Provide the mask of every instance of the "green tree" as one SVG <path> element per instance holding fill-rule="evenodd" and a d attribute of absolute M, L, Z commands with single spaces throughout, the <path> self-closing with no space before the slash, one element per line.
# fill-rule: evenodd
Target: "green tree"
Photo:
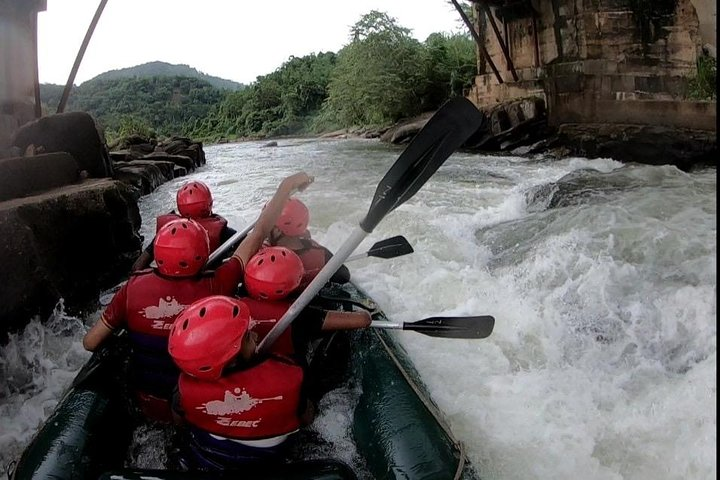
<path fill-rule="evenodd" d="M 427 109 L 433 109 L 440 105 L 444 100 L 450 97 L 464 95 L 466 89 L 470 88 L 477 72 L 475 45 L 469 34 L 461 33 L 448 34 L 444 33 L 432 33 L 425 42 L 423 103 Z"/>
<path fill-rule="evenodd" d="M 256 82 L 244 90 L 228 95 L 220 105 L 212 110 L 206 120 L 198 123 L 195 132 L 198 136 L 207 138 L 228 137 L 247 137 L 304 133 L 311 120 L 317 113 L 326 97 L 327 87 L 331 73 L 335 68 L 336 54 L 329 52 L 298 57 L 292 57 L 274 72 L 257 78 Z"/>
<path fill-rule="evenodd" d="M 380 125 L 419 113 L 420 106 L 419 97 L 422 80 L 423 57 L 421 44 L 410 36 L 409 30 L 397 24 L 396 20 L 385 13 L 374 10 L 362 17 L 351 29 L 351 43 L 341 50 L 328 87 L 328 97 L 323 106 L 323 111 L 317 125 L 336 125 L 346 127 L 357 125 Z"/>

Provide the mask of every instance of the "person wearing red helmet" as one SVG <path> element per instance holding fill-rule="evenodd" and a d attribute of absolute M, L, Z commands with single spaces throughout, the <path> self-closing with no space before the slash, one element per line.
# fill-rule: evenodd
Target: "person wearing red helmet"
<path fill-rule="evenodd" d="M 168 400 L 177 378 L 177 372 L 167 353 L 167 336 L 173 321 L 184 308 L 199 299 L 215 294 L 232 295 L 242 279 L 244 267 L 261 246 L 273 227 L 292 191 L 305 189 L 313 180 L 306 173 L 298 173 L 282 181 L 273 197 L 261 213 L 254 228 L 237 247 L 232 256 L 213 271 L 203 271 L 210 252 L 207 231 L 194 220 L 181 218 L 170 221 L 161 227 L 154 241 L 157 268 L 135 272 L 114 296 L 96 324 L 86 333 L 82 343 L 87 350 L 94 351 L 118 329 L 127 328 L 131 348 L 129 379 L 139 407 L 146 415 L 158 420 L 169 420 Z"/>
<path fill-rule="evenodd" d="M 332 256 L 332 252 L 312 239 L 308 229 L 309 221 L 309 211 L 303 202 L 295 198 L 290 198 L 287 202 L 270 235 L 269 244 L 273 246 L 281 246 L 293 250 L 301 259 L 305 268 L 305 273 L 301 282 L 300 290 L 304 289 L 320 271 Z M 343 264 L 329 281 L 337 283 L 347 283 L 350 279 L 350 273 L 347 267 Z"/>
<path fill-rule="evenodd" d="M 241 300 L 224 296 L 211 296 L 193 303 L 175 321 L 169 335 L 168 352 L 180 370 L 174 406 L 177 423 L 181 424 L 180 463 L 183 468 L 195 470 L 221 470 L 240 467 L 250 461 L 280 459 L 304 421 L 303 416 L 307 403 L 303 394 L 303 369 L 286 356 L 274 354 L 261 358 L 254 358 L 258 335 L 249 328 L 252 322 L 249 307 Z"/>
<path fill-rule="evenodd" d="M 272 345 L 272 352 L 292 358 L 306 370 L 306 388 L 309 401 L 314 406 L 335 381 L 338 375 L 343 375 L 345 361 L 334 362 L 332 366 L 316 359 L 309 358 L 310 345 L 323 342 L 323 348 L 314 348 L 318 351 L 327 351 L 331 349 L 339 354 L 338 358 L 346 357 L 349 352 L 348 336 L 338 335 L 341 331 L 365 328 L 371 324 L 371 314 L 365 310 L 353 311 L 331 310 L 312 302 Z M 246 267 L 244 274 L 244 286 L 248 296 L 240 298 L 249 308 L 252 319 L 250 329 L 258 334 L 258 338 L 261 342 L 273 327 L 291 306 L 293 294 L 301 285 L 304 273 L 303 263 L 297 254 L 284 247 L 267 247 L 262 249 L 251 258 Z"/>
<path fill-rule="evenodd" d="M 228 226 L 225 218 L 212 212 L 213 200 L 209 187 L 201 181 L 192 181 L 185 184 L 177 191 L 176 198 L 178 213 L 172 212 L 156 217 L 156 236 L 162 226 L 171 221 L 183 218 L 189 218 L 198 222 L 208 233 L 209 246 L 211 253 L 234 234 L 235 230 Z M 132 272 L 148 268 L 154 258 L 154 238 L 131 267 Z"/>

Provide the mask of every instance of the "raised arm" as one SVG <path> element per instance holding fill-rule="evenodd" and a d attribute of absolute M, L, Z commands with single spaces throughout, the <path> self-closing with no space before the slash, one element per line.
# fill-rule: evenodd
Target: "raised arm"
<path fill-rule="evenodd" d="M 300 172 L 288 177 L 281 182 L 273 197 L 265 206 L 261 212 L 254 227 L 236 249 L 232 256 L 236 258 L 245 266 L 250 258 L 259 250 L 262 245 L 264 240 L 268 237 L 281 213 L 286 202 L 295 191 L 302 191 L 313 181 L 313 177 L 309 176 L 305 172 Z"/>

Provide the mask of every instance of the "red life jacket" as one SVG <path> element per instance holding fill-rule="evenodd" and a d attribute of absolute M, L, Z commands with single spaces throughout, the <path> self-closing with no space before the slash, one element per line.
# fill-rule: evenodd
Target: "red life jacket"
<path fill-rule="evenodd" d="M 297 430 L 300 425 L 298 414 L 303 373 L 301 368 L 287 359 L 279 357 L 272 357 L 254 366 L 228 374 L 216 381 L 207 381 L 199 380 L 186 374 L 181 374 L 178 382 L 180 403 L 188 423 L 206 432 L 237 440 L 248 440 L 268 438 L 288 434 Z"/>
<path fill-rule="evenodd" d="M 151 270 L 144 270 L 130 277 L 127 287 L 127 299 L 126 303 L 127 321 L 127 326 L 130 331 L 153 336 L 167 337 L 173 322 L 184 308 L 197 300 L 213 294 L 213 282 L 212 275 L 184 278 L 167 278 L 156 274 Z"/>
<path fill-rule="evenodd" d="M 315 277 L 326 264 L 326 251 L 323 247 L 313 240 L 305 240 L 303 243 L 307 246 L 301 250 L 296 250 L 295 253 L 297 253 L 301 260 L 305 269 L 305 273 L 298 289 L 301 290 L 305 288 Z"/>
<path fill-rule="evenodd" d="M 210 276 L 188 279 L 167 279 L 154 274 L 152 270 L 144 270 L 130 277 L 127 288 L 126 307 L 129 336 L 132 347 L 129 359 L 129 378 L 137 405 L 144 415 L 153 420 L 170 423 L 172 418 L 169 400 L 180 373 L 167 352 L 167 338 L 173 322 L 185 306 L 198 299 L 212 294 L 212 285 Z"/>
<path fill-rule="evenodd" d="M 227 225 L 227 221 L 224 217 L 214 214 L 209 217 L 195 219 L 200 225 L 204 227 L 208 234 L 210 252 L 215 251 L 221 244 L 222 233 Z M 157 216 L 156 223 L 156 234 L 160 229 L 160 228 L 172 220 L 185 218 L 173 213 Z"/>
<path fill-rule="evenodd" d="M 291 301 L 285 300 L 273 301 L 259 300 L 248 297 L 241 300 L 249 306 L 251 318 L 250 329 L 258 334 L 258 342 L 262 341 L 272 328 L 282 317 L 291 305 Z M 282 355 L 292 355 L 294 352 L 291 330 L 291 325 L 283 333 L 272 345 L 272 352 Z"/>

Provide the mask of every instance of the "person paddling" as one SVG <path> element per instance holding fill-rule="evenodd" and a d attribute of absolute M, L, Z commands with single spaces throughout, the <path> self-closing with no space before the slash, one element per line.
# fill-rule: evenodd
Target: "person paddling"
<path fill-rule="evenodd" d="M 168 351 L 181 372 L 173 405 L 177 423 L 180 427 L 178 463 L 187 470 L 222 470 L 236 468 L 251 462 L 281 458 L 302 424 L 306 403 L 302 392 L 303 369 L 290 358 L 274 354 L 259 359 L 254 356 L 258 335 L 250 329 L 251 317 L 249 307 L 239 299 L 225 296 L 211 296 L 193 303 L 177 318 L 170 332 Z"/>
<path fill-rule="evenodd" d="M 127 327 L 131 349 L 129 367 L 129 382 L 140 410 L 153 420 L 170 421 L 169 401 L 178 373 L 167 352 L 167 337 L 173 321 L 184 308 L 199 299 L 215 294 L 232 295 L 243 276 L 243 270 L 249 259 L 257 252 L 270 232 L 291 192 L 305 189 L 313 180 L 306 173 L 298 173 L 283 180 L 273 197 L 260 214 L 256 224 L 230 257 L 214 271 L 202 272 L 209 255 L 208 232 L 193 219 L 175 219 L 162 226 L 154 242 L 157 268 L 135 272 L 114 296 L 96 324 L 86 333 L 82 343 L 87 350 L 94 351 L 118 329 Z"/>
<path fill-rule="evenodd" d="M 305 372 L 301 365 L 290 356 L 274 351 L 260 358 L 254 355 L 259 336 L 252 326 L 255 320 L 246 299 L 214 296 L 198 301 L 186 309 L 173 324 L 168 343 L 168 351 L 181 371 L 173 410 L 181 429 L 178 461 L 185 469 L 216 470 L 236 469 L 253 462 L 281 461 L 296 437 L 300 428 L 312 422 L 314 415 L 314 408 L 305 387 Z"/>
<path fill-rule="evenodd" d="M 311 304 L 302 311 L 299 317 L 278 339 L 272 346 L 272 352 L 291 357 L 306 370 L 306 385 L 309 398 L 315 406 L 330 385 L 337 383 L 339 376 L 343 375 L 349 352 L 348 337 L 335 335 L 341 331 L 365 328 L 371 324 L 371 315 L 367 310 L 351 311 L 328 309 L 324 305 Z M 303 264 L 299 256 L 289 249 L 282 247 L 265 247 L 250 259 L 244 273 L 244 283 L 248 296 L 241 298 L 249 307 L 252 319 L 250 328 L 258 334 L 258 341 L 262 340 L 290 307 L 304 275 Z M 311 346 L 320 351 L 337 353 L 338 362 L 325 362 L 310 355 Z M 323 348 L 317 348 L 318 343 L 323 343 Z"/>
<path fill-rule="evenodd" d="M 177 191 L 176 198 L 178 213 L 173 212 L 157 217 L 156 222 L 156 235 L 164 225 L 173 220 L 188 218 L 195 220 L 207 231 L 210 251 L 214 251 L 224 242 L 237 232 L 229 226 L 227 220 L 220 215 L 212 213 L 213 201 L 212 194 L 208 186 L 200 181 L 192 181 L 185 184 Z M 138 271 L 149 267 L 154 258 L 154 238 L 131 267 L 131 271 Z"/>
<path fill-rule="evenodd" d="M 305 269 L 305 273 L 300 284 L 301 290 L 307 286 L 332 256 L 332 252 L 312 239 L 308 227 L 310 218 L 308 209 L 305 204 L 298 199 L 290 198 L 287 202 L 271 233 L 268 241 L 269 245 L 285 247 L 295 252 L 301 259 Z M 329 281 L 337 283 L 347 283 L 350 279 L 350 272 L 346 266 L 342 265 Z"/>

